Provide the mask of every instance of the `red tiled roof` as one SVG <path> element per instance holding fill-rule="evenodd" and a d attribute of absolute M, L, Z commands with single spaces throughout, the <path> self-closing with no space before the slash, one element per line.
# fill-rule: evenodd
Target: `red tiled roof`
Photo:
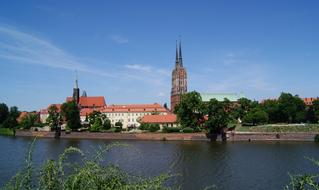
<path fill-rule="evenodd" d="M 309 97 L 311 98 L 303 98 L 304 103 L 307 105 L 312 105 L 312 103 L 314 100 L 318 100 L 319 98 L 315 98 Z"/>
<path fill-rule="evenodd" d="M 147 115 L 143 116 L 142 120 L 141 118 L 141 123 L 175 123 L 177 122 L 177 118 L 175 114 L 169 114 L 165 115 Z"/>
<path fill-rule="evenodd" d="M 80 116 L 84 116 L 88 115 L 94 111 L 100 111 L 103 109 L 101 108 L 94 108 L 96 109 L 90 108 L 82 108 L 80 111 Z"/>
<path fill-rule="evenodd" d="M 167 112 L 167 111 L 164 107 L 159 104 L 155 103 L 156 104 L 137 104 L 119 105 L 110 105 L 103 109 L 102 112 Z"/>
<path fill-rule="evenodd" d="M 91 96 L 87 97 L 80 97 L 79 101 L 79 105 L 83 107 L 102 107 L 106 106 L 106 104 L 105 100 L 103 96 Z M 67 97 L 66 101 L 68 102 L 73 100 L 73 97 Z"/>

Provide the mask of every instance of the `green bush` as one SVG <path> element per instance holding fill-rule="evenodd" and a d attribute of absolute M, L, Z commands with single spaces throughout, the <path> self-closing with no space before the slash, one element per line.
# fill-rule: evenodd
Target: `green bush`
<path fill-rule="evenodd" d="M 102 126 L 102 124 L 100 120 L 98 119 L 96 119 L 94 123 L 90 128 L 90 132 L 100 132 L 102 128 L 101 124 Z"/>
<path fill-rule="evenodd" d="M 193 133 L 194 131 L 194 129 L 190 127 L 187 127 L 182 130 L 184 134 L 185 133 Z"/>
<path fill-rule="evenodd" d="M 180 132 L 181 128 L 179 127 L 170 127 L 164 126 L 163 128 L 163 132 L 168 133 L 175 133 Z"/>
<path fill-rule="evenodd" d="M 319 134 L 316 134 L 314 138 L 315 143 L 316 142 L 319 142 Z"/>
<path fill-rule="evenodd" d="M 151 132 L 155 132 L 159 130 L 160 130 L 160 128 L 159 124 L 150 124 L 149 127 L 149 131 Z"/>
<path fill-rule="evenodd" d="M 0 135 L 7 136 L 14 136 L 14 133 L 13 129 L 9 128 L 0 128 Z"/>
<path fill-rule="evenodd" d="M 115 128 L 115 132 L 121 132 L 122 131 L 122 127 L 116 126 Z"/>
<path fill-rule="evenodd" d="M 142 123 L 141 124 L 139 127 L 140 130 L 149 130 L 149 125 L 150 124 Z"/>
<path fill-rule="evenodd" d="M 113 127 L 107 130 L 103 130 L 103 132 L 110 133 L 117 133 L 122 131 L 122 128 L 118 127 Z"/>

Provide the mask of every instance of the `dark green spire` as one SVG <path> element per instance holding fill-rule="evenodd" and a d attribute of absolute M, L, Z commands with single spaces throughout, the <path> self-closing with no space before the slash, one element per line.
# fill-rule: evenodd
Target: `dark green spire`
<path fill-rule="evenodd" d="M 183 66 L 182 56 L 181 43 L 181 39 L 179 42 L 179 63 L 182 68 Z"/>

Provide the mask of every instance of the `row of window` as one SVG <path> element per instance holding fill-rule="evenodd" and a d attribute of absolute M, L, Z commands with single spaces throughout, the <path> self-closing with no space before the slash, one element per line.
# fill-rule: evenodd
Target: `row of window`
<path fill-rule="evenodd" d="M 138 116 L 151 115 L 151 113 L 128 113 L 128 116 Z M 110 117 L 111 116 L 124 116 L 124 113 L 106 113 L 106 116 Z"/>
<path fill-rule="evenodd" d="M 112 119 L 111 121 L 112 123 L 120 121 L 123 122 L 123 120 L 121 119 Z M 137 119 L 131 118 L 133 119 L 128 118 L 128 122 L 133 122 L 137 121 Z"/>

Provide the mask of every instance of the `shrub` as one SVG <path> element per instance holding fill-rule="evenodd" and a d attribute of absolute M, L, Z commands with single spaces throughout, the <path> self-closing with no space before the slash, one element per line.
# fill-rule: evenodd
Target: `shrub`
<path fill-rule="evenodd" d="M 100 132 L 102 128 L 101 126 L 101 122 L 98 118 L 97 121 L 96 119 L 94 123 L 90 128 L 90 132 Z"/>
<path fill-rule="evenodd" d="M 315 143 L 316 142 L 319 142 L 319 134 L 316 134 L 314 138 Z"/>
<path fill-rule="evenodd" d="M 115 128 L 115 132 L 121 132 L 122 131 L 122 127 L 116 126 Z"/>
<path fill-rule="evenodd" d="M 14 136 L 14 130 L 10 128 L 0 128 L 0 135 L 9 136 Z"/>
<path fill-rule="evenodd" d="M 117 121 L 115 124 L 116 127 L 121 127 L 122 129 L 123 123 L 121 121 Z"/>
<path fill-rule="evenodd" d="M 150 124 L 142 123 L 141 124 L 139 127 L 140 130 L 149 130 L 149 125 Z"/>
<path fill-rule="evenodd" d="M 163 132 L 170 133 L 175 133 L 180 132 L 181 128 L 179 127 L 170 127 L 164 126 L 163 128 Z"/>
<path fill-rule="evenodd" d="M 155 132 L 159 130 L 160 130 L 160 128 L 159 124 L 150 124 L 149 129 L 150 132 Z"/>
<path fill-rule="evenodd" d="M 194 131 L 194 129 L 190 127 L 187 127 L 183 129 L 183 133 L 193 133 Z"/>

